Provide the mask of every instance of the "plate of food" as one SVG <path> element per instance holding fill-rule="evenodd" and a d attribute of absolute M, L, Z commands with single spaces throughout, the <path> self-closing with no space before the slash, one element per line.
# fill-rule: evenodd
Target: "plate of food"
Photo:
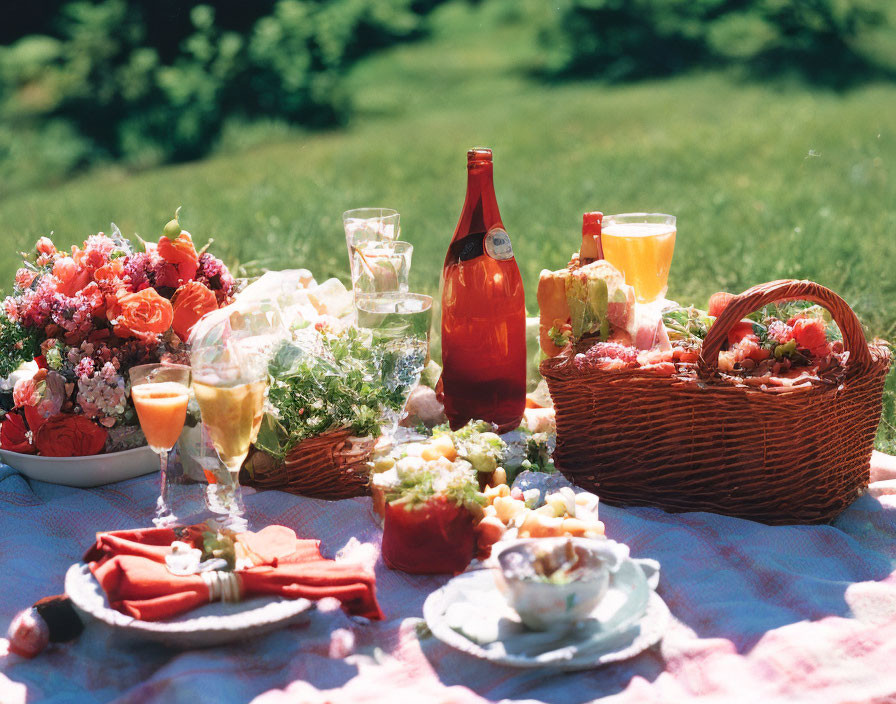
<path fill-rule="evenodd" d="M 654 588 L 659 569 L 654 561 L 635 561 L 614 541 L 586 539 L 555 538 L 537 540 L 511 541 L 494 549 L 500 568 L 476 570 L 459 575 L 429 596 L 424 605 L 424 619 L 434 636 L 450 646 L 481 659 L 518 668 L 551 667 L 566 670 L 587 669 L 631 658 L 660 641 L 669 621 L 669 610 Z M 534 562 L 524 558 L 514 565 L 512 557 L 520 557 L 520 549 L 533 555 L 553 553 L 554 569 L 527 572 Z"/>
<path fill-rule="evenodd" d="M 80 614 L 93 618 L 109 626 L 124 638 L 157 642 L 170 647 L 179 648 L 209 647 L 264 634 L 288 625 L 305 621 L 315 604 L 307 599 L 289 599 L 282 597 L 256 597 L 233 603 L 216 601 L 165 621 L 143 621 L 112 609 L 104 592 L 86 564 L 78 563 L 70 567 L 65 578 L 65 591 Z"/>
<path fill-rule="evenodd" d="M 41 481 L 73 487 L 88 488 L 121 481 L 159 471 L 159 457 L 147 446 L 105 454 L 75 457 L 48 457 L 21 453 L 0 449 L 0 460 L 29 478 Z"/>

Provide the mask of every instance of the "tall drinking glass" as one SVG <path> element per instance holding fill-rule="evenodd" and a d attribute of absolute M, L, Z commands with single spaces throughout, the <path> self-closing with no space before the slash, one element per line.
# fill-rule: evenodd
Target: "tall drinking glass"
<path fill-rule="evenodd" d="M 399 239 L 400 233 L 400 216 L 397 210 L 385 208 L 361 208 L 344 211 L 343 216 L 344 229 L 350 262 L 353 257 L 353 246 L 363 242 L 378 241 L 393 241 Z"/>
<path fill-rule="evenodd" d="M 356 303 L 359 328 L 369 331 L 378 362 L 382 382 L 387 389 L 396 395 L 396 405 L 400 411 L 386 410 L 385 415 L 387 437 L 394 438 L 398 424 L 404 414 L 404 407 L 412 389 L 418 382 L 427 361 L 432 312 L 432 297 L 423 294 L 400 292 L 359 294 Z"/>
<path fill-rule="evenodd" d="M 672 260 L 676 236 L 676 216 L 657 213 L 628 213 L 604 216 L 601 231 L 601 242 L 605 259 L 622 272 L 628 285 L 633 285 L 637 299 L 641 303 L 655 303 L 666 295 L 668 275 Z"/>
<path fill-rule="evenodd" d="M 184 518 L 180 498 L 175 496 L 178 487 L 188 482 L 181 468 L 173 468 L 169 473 L 168 458 L 184 427 L 189 399 L 189 389 L 191 373 L 190 367 L 173 364 L 149 364 L 135 367 L 130 370 L 131 393 L 141 428 L 151 449 L 160 456 L 160 495 L 157 502 L 154 524 L 158 527 L 176 525 Z"/>
<path fill-rule="evenodd" d="M 401 241 L 369 241 L 356 244 L 353 248 L 351 265 L 354 296 L 380 292 L 407 292 L 413 247 L 410 243 Z"/>

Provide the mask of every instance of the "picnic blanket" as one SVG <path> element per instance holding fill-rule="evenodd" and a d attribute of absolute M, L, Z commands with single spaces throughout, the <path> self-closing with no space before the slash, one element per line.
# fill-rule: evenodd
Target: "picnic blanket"
<path fill-rule="evenodd" d="M 308 623 L 215 649 L 175 652 L 156 645 L 123 643 L 100 624 L 90 623 L 77 641 L 52 646 L 32 661 L 7 652 L 8 642 L 0 638 L 0 703 L 77 702 L 249 702 L 277 704 L 300 702 L 472 702 L 516 700 L 572 704 L 595 700 L 618 703 L 673 702 L 896 702 L 896 459 L 878 456 L 872 486 L 833 525 L 776 527 L 704 513 L 670 515 L 657 509 L 600 507 L 609 536 L 629 544 L 634 557 L 655 558 L 662 566 L 659 590 L 675 618 L 663 642 L 630 661 L 578 673 L 517 670 L 480 661 L 441 644 L 422 626 L 421 611 L 426 596 L 446 580 L 391 571 L 376 559 L 377 593 L 386 620 L 374 623 L 346 615 L 335 602 L 321 602 Z M 62 591 L 64 574 L 94 539 L 95 531 L 149 526 L 158 488 L 157 474 L 86 491 L 32 481 L 0 465 L 0 628 L 5 629 L 16 612 L 42 597 Z M 247 511 L 253 527 L 276 523 L 294 528 L 299 537 L 320 538 L 323 556 L 333 556 L 355 536 L 377 557 L 380 532 L 372 517 L 369 498 L 326 503 L 274 491 L 246 493 Z"/>

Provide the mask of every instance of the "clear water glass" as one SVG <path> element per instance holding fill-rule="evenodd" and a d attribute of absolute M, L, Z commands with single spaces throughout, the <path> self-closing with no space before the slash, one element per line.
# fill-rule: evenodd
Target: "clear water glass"
<path fill-rule="evenodd" d="M 350 261 L 352 258 L 353 246 L 362 242 L 379 241 L 394 241 L 399 239 L 400 233 L 400 214 L 396 210 L 385 208 L 359 208 L 343 212 L 343 221 L 347 247 Z"/>
<path fill-rule="evenodd" d="M 404 408 L 411 391 L 418 382 L 428 358 L 429 338 L 432 316 L 432 297 L 423 294 L 400 292 L 361 293 L 356 300 L 359 328 L 369 331 L 382 383 L 389 390 L 397 394 L 401 411 L 384 411 L 387 435 L 392 438 L 404 413 Z"/>
<path fill-rule="evenodd" d="M 413 249 L 411 243 L 400 241 L 371 241 L 353 245 L 351 267 L 353 288 L 356 299 L 358 295 L 383 292 L 407 292 Z"/>

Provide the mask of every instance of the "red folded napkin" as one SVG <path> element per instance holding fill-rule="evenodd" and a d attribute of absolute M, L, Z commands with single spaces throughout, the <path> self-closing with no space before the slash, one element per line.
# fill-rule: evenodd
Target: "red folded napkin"
<path fill-rule="evenodd" d="M 141 620 L 153 621 L 166 619 L 210 602 L 209 586 L 200 574 L 178 576 L 169 571 L 165 562 L 171 543 L 178 540 L 201 548 L 204 525 L 179 529 L 159 528 L 99 533 L 95 544 L 85 553 L 84 560 L 104 590 L 113 608 Z M 317 600 L 328 596 L 338 599 L 349 613 L 375 619 L 384 618 L 375 596 L 375 576 L 361 566 L 337 562 L 321 557 L 317 540 L 297 539 L 293 530 L 280 526 L 271 526 L 256 533 L 240 533 L 236 539 L 251 552 L 255 566 L 236 572 L 243 597 L 270 595 Z"/>

